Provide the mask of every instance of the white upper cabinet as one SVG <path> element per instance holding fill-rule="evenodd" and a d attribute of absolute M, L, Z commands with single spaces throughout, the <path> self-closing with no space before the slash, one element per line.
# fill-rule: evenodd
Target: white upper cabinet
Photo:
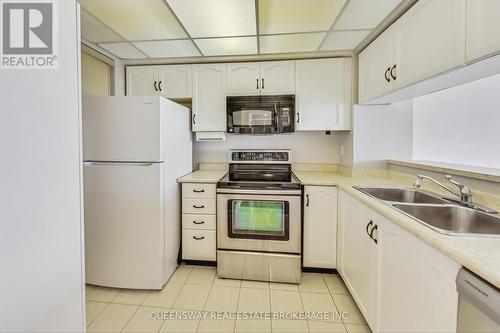
<path fill-rule="evenodd" d="M 248 62 L 249 63 L 233 63 L 227 64 L 227 95 L 230 96 L 259 95 L 261 90 L 260 89 L 261 82 L 260 77 L 260 64 Z"/>
<path fill-rule="evenodd" d="M 169 98 L 192 98 L 191 89 L 192 85 L 191 80 L 192 73 L 191 72 L 191 65 L 169 65 L 167 66 L 159 66 L 159 87 L 160 95 Z"/>
<path fill-rule="evenodd" d="M 304 267 L 334 269 L 338 266 L 336 264 L 337 254 L 337 201 L 338 192 L 336 187 L 318 186 L 305 186 L 304 191 L 304 230 L 303 263 Z"/>
<path fill-rule="evenodd" d="M 260 87 L 261 91 L 261 95 L 280 95 L 295 94 L 295 61 L 279 61 L 275 62 L 266 62 L 260 63 L 261 85 Z"/>
<path fill-rule="evenodd" d="M 300 60 L 296 61 L 296 130 L 310 131 L 319 130 L 350 130 L 351 91 L 351 58 L 334 58 L 328 59 Z"/>
<path fill-rule="evenodd" d="M 467 0 L 467 14 L 466 45 L 466 60 L 468 62 L 500 52 L 500 21 L 499 17 L 500 9 L 500 1 L 496 0 Z"/>
<path fill-rule="evenodd" d="M 465 63 L 465 0 L 421 0 L 398 20 L 394 29 L 395 51 L 396 78 L 394 82 L 394 90 L 443 72 L 460 66 Z"/>
<path fill-rule="evenodd" d="M 158 87 L 159 75 L 158 70 L 158 66 L 126 66 L 126 91 L 127 95 L 136 95 L 145 96 L 158 95 L 159 92 Z"/>
<path fill-rule="evenodd" d="M 193 79 L 192 119 L 193 131 L 226 131 L 226 64 L 199 64 L 192 65 Z"/>

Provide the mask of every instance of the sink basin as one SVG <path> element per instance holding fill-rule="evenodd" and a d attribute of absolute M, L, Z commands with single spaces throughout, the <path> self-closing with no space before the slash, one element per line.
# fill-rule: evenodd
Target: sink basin
<path fill-rule="evenodd" d="M 423 204 L 449 204 L 449 202 L 440 198 L 426 193 L 421 190 L 416 189 L 402 188 L 391 188 L 375 187 L 371 188 L 365 187 L 356 187 L 361 191 L 380 200 L 387 201 L 402 203 Z"/>
<path fill-rule="evenodd" d="M 395 208 L 419 220 L 423 223 L 431 227 L 436 228 L 442 233 L 455 234 L 489 234 L 500 235 L 500 219 L 491 215 L 479 212 L 471 209 L 458 206 L 436 206 L 393 204 Z"/>

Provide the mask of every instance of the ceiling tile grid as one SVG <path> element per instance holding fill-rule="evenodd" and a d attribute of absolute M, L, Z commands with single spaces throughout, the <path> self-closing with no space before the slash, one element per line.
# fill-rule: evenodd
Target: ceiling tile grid
<path fill-rule="evenodd" d="M 82 38 L 90 42 L 97 44 L 122 59 L 134 59 L 249 55 L 329 51 L 347 51 L 355 49 L 384 19 L 402 0 L 216 0 L 80 0 L 82 8 Z"/>

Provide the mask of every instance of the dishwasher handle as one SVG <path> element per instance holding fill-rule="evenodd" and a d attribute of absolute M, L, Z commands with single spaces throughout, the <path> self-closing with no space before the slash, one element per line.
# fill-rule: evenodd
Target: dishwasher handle
<path fill-rule="evenodd" d="M 459 272 L 456 279 L 457 291 L 461 297 L 466 299 L 478 309 L 499 325 L 500 325 L 500 290 L 494 286 L 475 275 L 466 269 L 462 268 Z"/>

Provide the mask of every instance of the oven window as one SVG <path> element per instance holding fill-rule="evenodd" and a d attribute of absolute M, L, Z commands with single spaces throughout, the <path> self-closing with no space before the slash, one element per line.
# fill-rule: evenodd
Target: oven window
<path fill-rule="evenodd" d="M 289 224 L 288 201 L 229 200 L 228 228 L 229 238 L 235 238 L 258 239 L 277 240 L 288 240 L 289 236 Z"/>

